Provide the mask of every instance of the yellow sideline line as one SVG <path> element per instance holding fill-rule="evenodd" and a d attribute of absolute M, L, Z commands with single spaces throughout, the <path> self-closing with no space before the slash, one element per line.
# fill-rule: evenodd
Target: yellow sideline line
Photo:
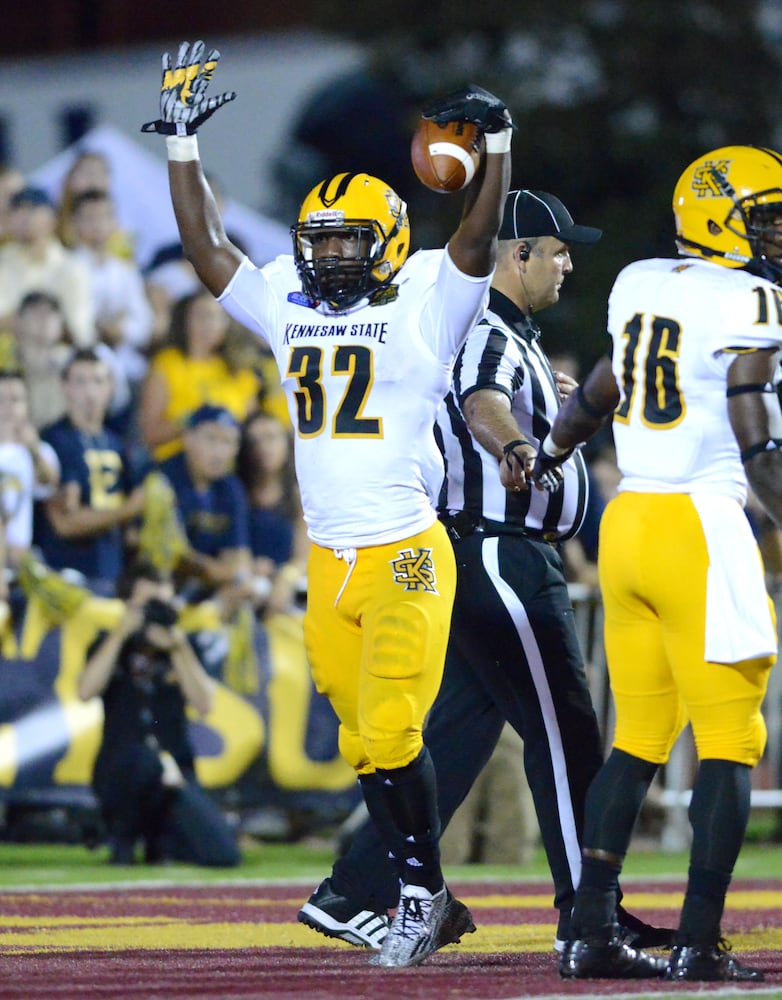
<path fill-rule="evenodd" d="M 184 921 L 126 920 L 114 925 L 100 924 L 96 921 L 84 921 L 82 926 L 57 926 L 55 922 L 42 926 L 40 922 L 26 931 L 20 924 L 17 930 L 0 930 L 0 954 L 25 954 L 62 951 L 100 951 L 135 950 L 152 952 L 173 949 L 191 951 L 230 950 L 287 947 L 305 948 L 352 947 L 342 942 L 325 939 L 298 923 L 199 923 Z M 476 933 L 465 936 L 461 945 L 449 946 L 463 953 L 481 954 L 495 952 L 551 952 L 555 930 L 554 924 L 520 924 L 480 926 Z M 782 928 L 752 931 L 730 937 L 736 951 L 782 950 Z"/>

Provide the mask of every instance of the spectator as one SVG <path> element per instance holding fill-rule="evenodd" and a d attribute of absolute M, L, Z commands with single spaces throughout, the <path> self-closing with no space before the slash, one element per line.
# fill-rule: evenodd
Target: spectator
<path fill-rule="evenodd" d="M 294 603 L 297 589 L 304 583 L 309 545 L 295 472 L 291 431 L 274 416 L 260 412 L 248 419 L 243 427 L 237 469 L 247 494 L 249 509 L 250 546 L 252 554 L 255 603 L 269 613 L 289 610 Z"/>
<path fill-rule="evenodd" d="M 101 695 L 104 709 L 103 739 L 94 765 L 93 784 L 108 831 L 112 864 L 134 864 L 137 840 L 143 839 L 147 864 L 172 859 L 208 866 L 235 866 L 241 861 L 235 837 L 215 804 L 197 782 L 185 708 L 189 706 L 203 717 L 211 710 L 215 688 L 185 633 L 178 626 L 173 587 L 153 566 L 144 563 L 131 566 L 118 583 L 117 595 L 127 601 L 123 615 L 114 629 L 98 636 L 89 653 L 77 687 L 82 701 Z"/>
<path fill-rule="evenodd" d="M 262 388 L 260 378 L 250 366 L 248 356 L 240 351 L 241 336 L 223 308 L 208 291 L 202 289 L 177 301 L 173 311 L 168 346 L 155 355 L 142 388 L 139 406 L 139 426 L 143 440 L 158 462 L 182 450 L 182 425 L 189 415 L 206 403 L 226 408 L 239 423 L 256 409 L 258 396 Z"/>
<path fill-rule="evenodd" d="M 161 464 L 160 468 L 174 489 L 191 551 L 176 569 L 189 584 L 202 586 L 212 592 L 224 585 L 249 578 L 250 572 L 247 502 L 241 482 L 233 473 L 239 444 L 239 426 L 228 410 L 205 403 L 189 416 L 183 438 L 184 450 Z"/>
<path fill-rule="evenodd" d="M 11 357 L 25 372 L 32 419 L 36 427 L 41 428 L 60 418 L 65 409 L 61 380 L 62 369 L 73 352 L 73 342 L 58 299 L 45 292 L 33 291 L 25 296 L 14 319 L 14 339 Z M 131 390 L 123 368 L 114 351 L 107 344 L 97 343 L 92 347 L 112 372 L 112 393 L 108 413 L 121 424 L 120 415 L 127 412 L 131 399 Z"/>
<path fill-rule="evenodd" d="M 113 349 L 120 365 L 133 385 L 140 383 L 147 369 L 147 361 L 144 352 L 150 340 L 153 322 L 152 311 L 141 275 L 134 262 L 118 258 L 111 250 L 111 238 L 118 230 L 113 200 L 105 190 L 94 188 L 82 192 L 74 197 L 72 205 L 72 226 L 75 251 L 91 271 L 93 300 L 97 333 L 101 341 Z"/>
<path fill-rule="evenodd" d="M 0 246 L 10 240 L 10 203 L 13 196 L 25 187 L 25 175 L 18 169 L 9 165 L 0 165 Z"/>
<path fill-rule="evenodd" d="M 79 346 L 89 346 L 95 342 L 94 316 L 89 272 L 84 263 L 62 244 L 55 234 L 56 211 L 48 195 L 41 189 L 27 186 L 12 196 L 10 204 L 9 241 L 0 247 L 0 320 L 8 322 L 27 293 L 35 290 L 45 292 L 59 300 L 74 343 Z"/>
<path fill-rule="evenodd" d="M 56 451 L 62 470 L 62 483 L 57 493 L 47 501 L 36 524 L 35 537 L 48 564 L 54 569 L 72 568 L 82 573 L 96 589 L 111 591 L 124 565 L 123 528 L 139 516 L 145 503 L 143 486 L 133 487 L 130 470 L 120 438 L 106 427 L 105 420 L 112 389 L 111 373 L 106 363 L 94 350 L 82 349 L 74 353 L 61 373 L 66 415 L 43 431 L 42 437 Z"/>
<path fill-rule="evenodd" d="M 13 570 L 18 566 L 23 556 L 29 552 L 32 542 L 34 498 L 47 496 L 56 488 L 60 475 L 58 458 L 50 445 L 41 441 L 29 415 L 26 387 L 21 371 L 0 371 L 0 516 L 4 529 L 1 533 L 5 541 L 7 570 Z"/>
<path fill-rule="evenodd" d="M 38 430 L 60 418 L 65 410 L 61 376 L 63 368 L 73 351 L 73 343 L 58 299 L 45 291 L 31 291 L 23 298 L 13 319 L 13 361 L 24 371 L 31 419 Z"/>
<path fill-rule="evenodd" d="M 59 238 L 66 247 L 74 247 L 78 242 L 73 221 L 74 207 L 80 195 L 89 190 L 100 190 L 112 197 L 112 182 L 110 161 L 102 154 L 95 151 L 85 151 L 78 154 L 64 177 L 59 200 L 57 230 Z M 111 253 L 121 258 L 132 261 L 134 257 L 132 237 L 119 227 L 115 227 L 108 241 L 108 247 Z"/>

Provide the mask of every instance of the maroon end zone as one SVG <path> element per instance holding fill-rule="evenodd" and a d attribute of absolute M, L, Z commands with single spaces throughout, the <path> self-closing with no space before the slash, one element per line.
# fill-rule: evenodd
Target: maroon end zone
<path fill-rule="evenodd" d="M 442 950 L 417 969 L 387 970 L 368 965 L 370 952 L 330 942 L 296 922 L 297 909 L 308 893 L 308 886 L 158 886 L 146 888 L 13 892 L 0 893 L 0 998 L 24 1000 L 158 1000 L 165 997 L 192 1000 L 274 1000 L 297 997 L 318 1000 L 506 1000 L 511 998 L 617 994 L 632 996 L 725 990 L 725 984 L 595 981 L 573 983 L 560 980 L 548 941 L 553 940 L 554 923 L 547 884 L 514 883 L 455 884 L 451 888 L 471 905 L 479 930 L 457 946 Z M 767 971 L 766 983 L 748 989 L 782 990 L 782 883 L 735 883 L 723 927 L 744 959 Z M 654 882 L 625 886 L 627 905 L 645 919 L 668 924 L 674 923 L 682 892 L 682 884 Z"/>

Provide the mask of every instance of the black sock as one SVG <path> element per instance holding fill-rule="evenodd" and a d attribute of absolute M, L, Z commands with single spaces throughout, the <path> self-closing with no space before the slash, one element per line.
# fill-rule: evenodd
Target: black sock
<path fill-rule="evenodd" d="M 657 765 L 614 748 L 590 786 L 586 800 L 583 844 L 585 848 L 599 850 L 623 859 L 627 851 L 640 808 L 657 770 Z"/>
<path fill-rule="evenodd" d="M 418 757 L 407 766 L 397 769 L 378 769 L 376 791 L 382 791 L 386 813 L 385 819 L 393 823 L 396 832 L 388 848 L 396 855 L 402 882 L 424 886 L 434 894 L 443 887 L 439 845 L 440 825 L 437 807 L 435 771 L 428 750 L 424 747 Z"/>
<path fill-rule="evenodd" d="M 336 860 L 333 866 L 331 880 L 335 891 L 346 897 L 359 908 L 380 912 L 396 907 L 399 897 L 400 870 L 396 858 L 400 853 L 400 835 L 388 809 L 386 796 L 375 773 L 359 776 L 359 781 L 365 803 L 373 821 L 361 827 L 345 856 Z M 379 840 L 390 860 L 388 864 L 378 863 L 376 855 Z"/>
<path fill-rule="evenodd" d="M 582 870 L 571 920 L 571 938 L 606 943 L 614 933 L 616 907 L 620 897 L 619 876 L 640 807 L 657 769 L 656 765 L 614 748 L 588 790 L 585 811 L 584 846 L 582 852 Z"/>
<path fill-rule="evenodd" d="M 688 883 L 680 920 L 679 944 L 715 945 L 720 937 L 720 926 L 726 895 L 744 836 L 749 815 L 751 792 L 751 770 L 749 766 L 729 761 L 711 759 L 700 762 L 689 810 L 689 817 L 693 832 Z"/>

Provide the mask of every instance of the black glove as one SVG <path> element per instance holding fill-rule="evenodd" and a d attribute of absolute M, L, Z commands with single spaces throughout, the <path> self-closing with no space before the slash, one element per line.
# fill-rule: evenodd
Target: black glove
<path fill-rule="evenodd" d="M 160 96 L 160 119 L 146 123 L 141 127 L 141 132 L 155 132 L 166 135 L 192 135 L 216 110 L 236 97 L 236 92 L 226 92 L 216 97 L 207 98 L 205 92 L 217 66 L 220 56 L 219 50 L 213 48 L 203 60 L 205 47 L 203 41 L 197 41 L 192 46 L 187 41 L 180 44 L 176 64 L 172 69 L 170 54 L 165 52 L 162 58 L 162 80 Z"/>
<path fill-rule="evenodd" d="M 422 112 L 422 118 L 432 120 L 439 124 L 455 121 L 472 123 L 478 126 L 483 132 L 494 133 L 513 127 L 506 105 L 499 99 L 481 87 L 471 85 L 466 89 L 455 92 L 433 103 Z"/>

